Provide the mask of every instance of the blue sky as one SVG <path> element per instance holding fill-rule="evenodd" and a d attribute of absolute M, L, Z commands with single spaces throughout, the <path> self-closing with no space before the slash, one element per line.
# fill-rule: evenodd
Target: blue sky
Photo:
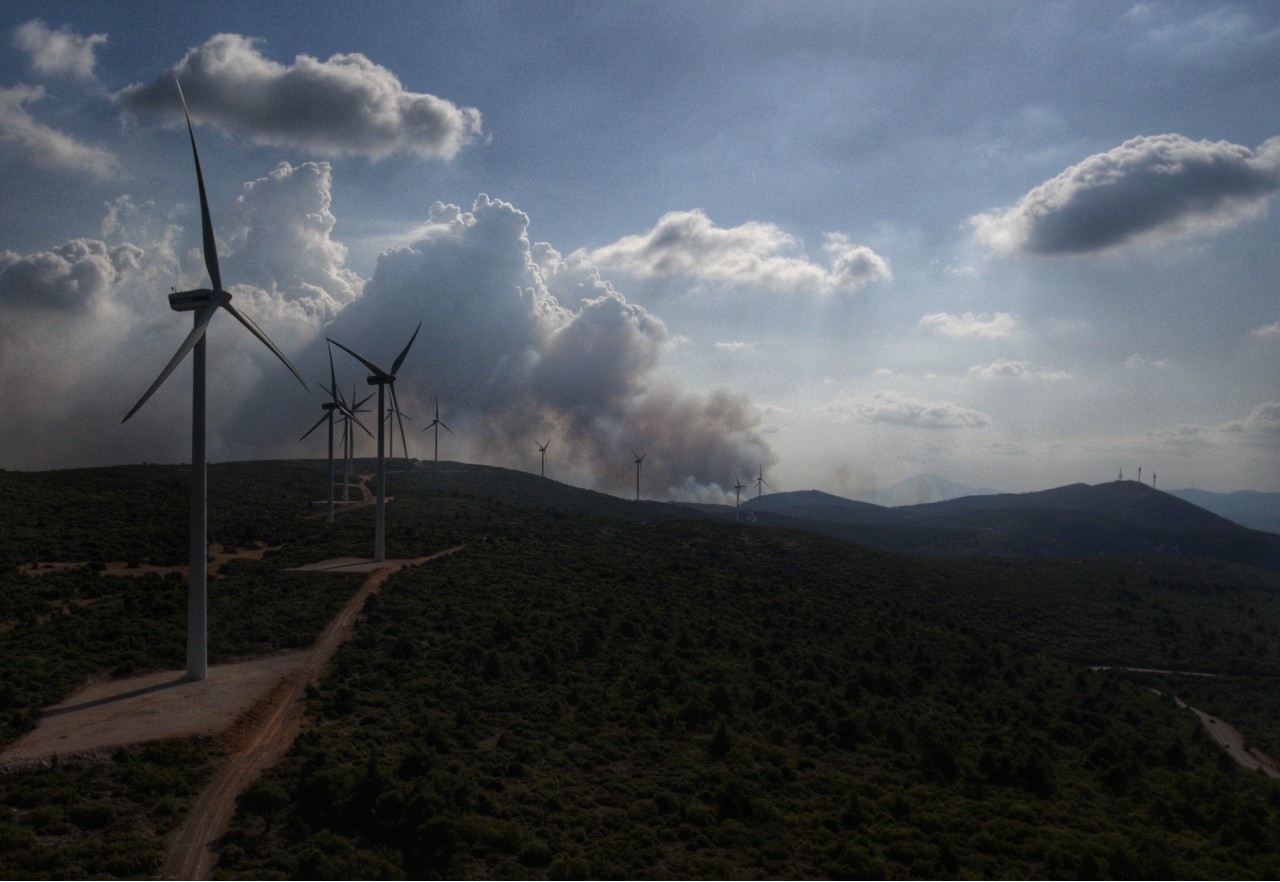
<path fill-rule="evenodd" d="M 732 499 L 733 476 L 764 471 L 775 490 L 817 488 L 853 496 L 923 471 L 1010 492 L 1155 474 L 1159 487 L 1280 491 L 1280 225 L 1273 199 L 1280 186 L 1280 8 L 1272 3 L 397 3 L 345 4 L 12 2 L 0 12 L 0 375 L 9 405 L 0 433 L 0 468 L 44 468 L 189 458 L 188 370 L 184 365 L 127 425 L 119 422 L 180 344 L 189 320 L 168 310 L 164 294 L 205 284 L 194 177 L 173 76 L 180 76 L 193 114 L 227 288 L 314 384 L 328 379 L 325 336 L 388 362 L 423 321 L 397 386 L 404 412 L 426 426 L 437 396 L 448 425 L 440 456 L 535 470 L 547 436 L 549 476 L 625 494 L 634 479 L 631 450 L 645 450 L 645 495 Z M 263 346 L 221 316 L 210 330 L 210 458 L 321 457 L 320 433 L 296 441 L 321 412 Z M 355 362 L 339 352 L 340 383 L 364 382 Z M 410 454 L 430 457 L 429 437 L 411 425 Z"/>

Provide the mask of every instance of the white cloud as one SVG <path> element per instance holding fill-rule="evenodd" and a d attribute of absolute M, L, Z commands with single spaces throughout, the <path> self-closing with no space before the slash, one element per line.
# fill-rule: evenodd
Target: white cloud
<path fill-rule="evenodd" d="M 1236 225 L 1257 216 L 1280 187 L 1280 136 L 1269 139 L 1255 151 L 1227 142 L 1194 141 L 1176 133 L 1134 138 L 1107 152 L 1096 154 L 1031 190 L 1012 207 L 974 216 L 970 221 L 979 240 L 997 251 L 1037 254 L 1078 254 L 1108 250 L 1138 241 L 1159 241 L 1189 233 L 1212 231 Z"/>
<path fill-rule="evenodd" d="M 1145 357 L 1136 353 L 1126 358 L 1123 364 L 1125 368 L 1133 370 L 1144 369 L 1162 369 L 1168 367 L 1169 363 L 1167 359 L 1160 358 L 1154 359 Z"/>
<path fill-rule="evenodd" d="M 985 380 L 992 380 L 1005 378 L 1020 379 L 1038 379 L 1054 381 L 1068 380 L 1072 378 L 1069 373 L 1061 371 L 1034 371 L 1023 362 L 1005 358 L 1001 358 L 985 365 L 975 365 L 969 368 L 968 373 L 979 377 Z"/>
<path fill-rule="evenodd" d="M 246 183 L 232 215 L 232 231 L 223 244 L 233 253 L 223 268 L 229 282 L 248 284 L 301 304 L 321 317 L 330 317 L 360 296 L 364 281 L 343 265 L 348 249 L 330 237 L 336 220 L 331 210 L 331 168 L 327 162 L 308 162 L 295 167 L 283 162 L 266 177 Z"/>
<path fill-rule="evenodd" d="M 1148 433 L 1150 437 L 1172 448 L 1213 448 L 1237 445 L 1248 448 L 1280 449 L 1280 401 L 1270 401 L 1253 408 L 1245 417 L 1212 425 L 1192 424 L 1182 424 Z"/>
<path fill-rule="evenodd" d="M 667 212 L 649 232 L 625 237 L 593 251 L 576 253 L 570 257 L 642 279 L 680 276 L 729 285 L 755 286 L 784 291 L 853 292 L 872 282 L 892 278 L 887 260 L 865 246 L 853 244 L 841 233 L 827 233 L 823 249 L 832 258 L 829 268 L 813 262 L 801 253 L 799 241 L 773 224 L 752 221 L 733 228 L 718 228 L 702 210 Z"/>
<path fill-rule="evenodd" d="M 743 341 L 727 341 L 725 342 L 715 342 L 714 348 L 721 351 L 730 352 L 740 352 L 755 344 L 749 344 Z"/>
<path fill-rule="evenodd" d="M 960 316 L 948 313 L 936 313 L 923 316 L 919 321 L 920 326 L 934 329 L 941 335 L 956 339 L 974 338 L 979 339 L 996 339 L 1010 336 L 1016 326 L 1014 318 L 1008 313 L 998 312 L 991 316 L 986 314 L 976 315 L 969 311 Z"/>
<path fill-rule="evenodd" d="M 379 158 L 398 153 L 411 153 L 427 158 L 449 159 L 481 133 L 481 113 L 430 94 L 407 91 L 394 73 L 358 53 L 337 54 L 325 61 L 299 54 L 291 65 L 283 65 L 261 55 L 251 38 L 234 34 L 218 34 L 192 50 L 165 74 L 149 83 L 131 85 L 115 95 L 117 102 L 131 110 L 166 115 L 172 120 L 180 119 L 174 76 L 181 80 L 193 118 L 245 136 L 256 143 L 306 149 L 325 156 L 356 155 Z"/>
<path fill-rule="evenodd" d="M 986 425 L 991 421 L 986 414 L 948 402 L 938 402 L 909 399 L 888 391 L 880 391 L 867 398 L 851 399 L 831 404 L 824 410 L 833 416 L 867 422 L 884 423 L 930 429 L 978 428 Z"/>
<path fill-rule="evenodd" d="M 1250 333 L 1251 336 L 1267 339 L 1280 339 L 1280 321 L 1254 329 Z"/>
<path fill-rule="evenodd" d="M 0 90 L 0 149 L 15 155 L 23 161 L 40 168 L 84 172 L 105 178 L 115 171 L 117 163 L 111 154 L 98 148 L 83 145 L 67 135 L 37 122 L 24 107 L 44 97 L 44 88 L 36 86 L 18 86 Z"/>
<path fill-rule="evenodd" d="M 76 34 L 65 25 L 56 30 L 50 30 L 40 19 L 34 19 L 15 28 L 13 46 L 29 56 L 31 68 L 37 73 L 43 75 L 69 76 L 82 79 L 93 79 L 96 60 L 96 47 L 107 42 L 107 34 L 95 34 L 85 37 Z"/>

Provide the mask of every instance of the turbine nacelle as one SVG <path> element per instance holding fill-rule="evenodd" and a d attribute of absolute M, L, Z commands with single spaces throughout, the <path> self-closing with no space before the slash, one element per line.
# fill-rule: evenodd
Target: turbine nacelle
<path fill-rule="evenodd" d="M 216 292 L 211 289 L 198 289 L 189 291 L 171 293 L 168 297 L 171 309 L 175 311 L 194 311 L 208 307 L 218 300 Z"/>

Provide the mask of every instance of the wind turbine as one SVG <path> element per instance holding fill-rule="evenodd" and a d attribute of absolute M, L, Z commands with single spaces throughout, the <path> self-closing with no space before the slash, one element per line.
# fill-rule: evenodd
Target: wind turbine
<path fill-rule="evenodd" d="M 640 486 L 641 464 L 647 454 L 636 454 L 633 449 L 633 456 L 635 456 L 636 474 L 636 500 L 640 501 Z"/>
<path fill-rule="evenodd" d="M 551 438 L 549 437 L 547 442 L 542 444 L 535 443 L 539 448 L 541 456 L 541 476 L 545 478 L 546 451 L 549 446 Z"/>
<path fill-rule="evenodd" d="M 396 376 L 421 327 L 420 321 L 409 341 L 394 361 L 389 372 L 383 370 L 345 346 L 329 338 L 327 340 L 355 358 L 373 373 L 366 378 L 369 385 L 378 386 L 378 424 L 377 451 L 378 471 L 374 562 L 385 562 L 385 467 L 384 422 L 382 415 L 386 409 L 385 390 L 389 387 L 395 412 L 400 415 L 394 387 Z M 403 441 L 403 426 L 401 422 L 401 432 Z"/>
<path fill-rule="evenodd" d="M 762 468 L 761 466 L 758 477 L 754 480 L 757 486 L 757 507 L 761 506 L 760 500 L 762 496 L 762 487 L 771 487 L 763 477 Z"/>
<path fill-rule="evenodd" d="M 435 400 L 435 415 L 433 421 L 420 431 L 424 431 L 434 428 L 434 446 L 433 461 L 438 461 L 438 428 L 443 427 L 451 434 L 453 434 L 451 429 L 439 419 L 439 412 L 438 395 Z"/>
<path fill-rule="evenodd" d="M 735 480 L 734 488 L 735 490 L 735 518 L 737 515 L 736 511 L 740 505 L 740 500 L 741 490 L 747 486 L 742 484 L 735 471 L 733 472 Z"/>
<path fill-rule="evenodd" d="M 333 423 L 335 410 L 344 416 L 349 416 L 338 392 L 332 357 L 332 347 L 328 347 L 331 372 L 331 382 L 329 387 L 320 387 L 330 395 L 330 401 L 322 403 L 321 407 L 326 412 L 299 440 L 304 440 L 322 424 L 328 421 L 328 452 L 329 476 L 326 515 L 326 521 L 332 524 L 334 517 L 334 459 L 333 455 L 334 441 Z"/>
<path fill-rule="evenodd" d="M 175 354 L 150 387 L 121 421 L 126 422 L 146 403 L 189 352 L 193 354 L 192 387 L 192 438 L 187 641 L 187 680 L 201 680 L 207 677 L 207 490 L 206 433 L 206 332 L 215 313 L 221 308 L 235 318 L 266 346 L 294 375 L 306 390 L 307 384 L 295 367 L 256 324 L 231 304 L 231 294 L 224 289 L 220 273 L 212 222 L 192 125 L 180 83 L 175 79 L 191 143 L 200 201 L 204 260 L 212 288 L 170 293 L 169 302 L 172 310 L 194 312 L 194 326 Z"/>
<path fill-rule="evenodd" d="M 341 417 L 344 423 L 342 441 L 344 456 L 344 470 L 343 503 L 349 502 L 349 485 L 354 445 L 354 433 L 350 426 L 352 420 L 372 438 L 372 434 L 359 420 L 356 414 L 368 411 L 363 406 L 372 397 L 373 393 L 357 401 L 353 384 L 352 405 L 348 407 L 345 399 L 341 399 L 344 409 Z"/>
<path fill-rule="evenodd" d="M 406 465 L 408 464 L 407 442 L 405 441 L 405 437 L 403 425 L 403 420 L 408 419 L 412 421 L 412 417 L 404 414 L 399 410 L 398 405 L 393 399 L 393 404 L 386 409 L 385 419 L 388 424 L 392 423 L 393 416 L 399 423 L 402 440 L 402 447 Z M 389 447 L 392 464 L 394 466 L 394 429 L 393 429 Z"/>

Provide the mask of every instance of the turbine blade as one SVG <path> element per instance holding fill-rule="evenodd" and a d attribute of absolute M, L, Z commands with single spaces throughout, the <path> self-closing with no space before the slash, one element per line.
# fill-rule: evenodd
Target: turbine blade
<path fill-rule="evenodd" d="M 287 358 L 260 328 L 247 316 L 242 313 L 228 301 L 223 303 L 224 308 L 270 349 L 285 366 L 293 373 L 305 390 L 310 391 L 306 382 L 298 371 Z"/>
<path fill-rule="evenodd" d="M 327 346 L 329 358 L 331 379 L 330 386 L 330 394 L 332 399 L 336 402 L 345 403 L 340 401 L 341 397 L 337 384 L 332 351 L 332 346 Z"/>
<path fill-rule="evenodd" d="M 453 434 L 452 430 L 445 424 L 442 422 L 440 422 L 439 425 L 451 434 Z"/>
<path fill-rule="evenodd" d="M 394 362 L 390 373 L 394 376 L 398 371 L 403 362 L 419 331 L 421 326 L 421 322 L 419 322 L 417 328 L 409 341 Z"/>
<path fill-rule="evenodd" d="M 192 125 L 180 83 L 175 76 L 175 81 L 183 108 L 192 148 L 200 200 L 203 237 L 203 250 L 206 266 L 214 292 L 223 291 L 222 287 L 213 230 L 202 172 Z"/>
<path fill-rule="evenodd" d="M 326 415 L 322 416 L 319 421 L 310 428 L 299 440 L 303 440 L 313 432 L 317 428 L 325 422 L 330 417 L 327 412 Z"/>
<path fill-rule="evenodd" d="M 402 440 L 402 445 L 406 460 L 408 459 L 407 448 L 402 416 L 399 410 L 395 389 L 394 382 L 389 384 L 391 394 L 393 409 L 398 421 Z"/>
<path fill-rule="evenodd" d="M 326 337 L 326 340 L 349 354 L 360 362 L 376 376 L 383 378 L 387 377 L 388 374 L 350 349 L 344 346 L 336 341 Z"/>
<path fill-rule="evenodd" d="M 364 398 L 356 402 L 352 410 L 353 413 L 364 412 L 359 409 L 364 405 L 373 397 L 374 393 L 371 393 Z"/>
<path fill-rule="evenodd" d="M 136 413 L 168 377 L 178 365 L 205 334 L 217 306 L 213 305 L 204 309 L 199 320 L 161 373 L 141 398 L 121 421 L 123 423 Z"/>
<path fill-rule="evenodd" d="M 373 434 L 353 413 L 351 419 L 363 430 L 364 430 L 369 437 L 374 438 Z"/>

